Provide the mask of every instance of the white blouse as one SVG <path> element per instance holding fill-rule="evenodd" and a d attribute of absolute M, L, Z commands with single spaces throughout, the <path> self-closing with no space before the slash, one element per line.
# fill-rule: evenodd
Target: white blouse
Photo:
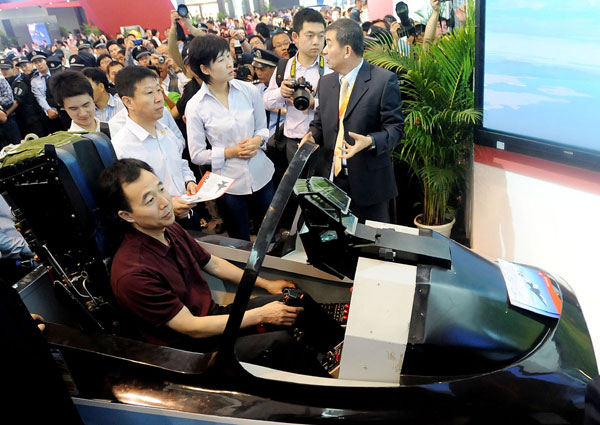
<path fill-rule="evenodd" d="M 231 79 L 228 97 L 229 110 L 210 92 L 207 85 L 203 84 L 200 90 L 189 100 L 185 111 L 189 151 L 192 162 L 199 165 L 211 164 L 213 173 L 236 179 L 228 194 L 243 195 L 258 191 L 270 181 L 275 168 L 265 153 L 269 132 L 267 127 L 265 110 L 259 90 L 253 84 Z M 225 159 L 225 149 L 236 145 L 243 140 L 257 135 L 262 137 L 263 143 L 255 156 L 249 159 L 233 158 Z M 210 143 L 213 149 L 207 149 L 206 138 Z"/>

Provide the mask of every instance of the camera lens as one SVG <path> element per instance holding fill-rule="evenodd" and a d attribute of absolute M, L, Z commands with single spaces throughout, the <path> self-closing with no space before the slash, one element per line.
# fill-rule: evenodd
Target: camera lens
<path fill-rule="evenodd" d="M 178 14 L 182 17 L 186 17 L 188 14 L 188 9 L 186 5 L 182 4 L 178 6 L 177 9 Z"/>
<path fill-rule="evenodd" d="M 309 93 L 303 88 L 299 88 L 294 91 L 293 97 L 293 103 L 295 108 L 301 111 L 307 110 L 310 104 L 310 100 Z"/>

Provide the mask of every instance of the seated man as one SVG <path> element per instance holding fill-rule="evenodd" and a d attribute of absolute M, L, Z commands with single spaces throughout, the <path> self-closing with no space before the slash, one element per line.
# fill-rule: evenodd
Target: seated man
<path fill-rule="evenodd" d="M 224 331 L 230 308 L 216 305 L 201 269 L 221 279 L 239 283 L 244 272 L 225 260 L 209 254 L 174 220 L 172 200 L 163 184 L 147 163 L 134 159 L 117 160 L 101 173 L 99 181 L 102 205 L 108 217 L 115 219 L 125 227 L 125 236 L 113 260 L 111 272 L 111 285 L 117 301 L 131 317 L 135 326 L 146 340 L 153 343 L 202 352 L 210 352 L 218 348 L 219 337 Z M 241 335 L 236 342 L 236 352 L 240 360 L 300 373 L 327 376 L 315 356 L 302 344 L 291 336 L 289 327 L 294 324 L 304 332 L 306 342 L 319 352 L 326 352 L 342 340 L 344 331 L 305 293 L 302 307 L 292 307 L 281 302 L 283 288 L 295 286 L 289 281 L 270 281 L 259 277 L 255 284 L 274 295 L 251 299 L 241 325 Z"/>

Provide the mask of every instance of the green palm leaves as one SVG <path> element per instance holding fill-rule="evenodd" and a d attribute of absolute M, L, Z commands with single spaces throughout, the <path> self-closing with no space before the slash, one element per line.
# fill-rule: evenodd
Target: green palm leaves
<path fill-rule="evenodd" d="M 371 44 L 365 51 L 365 59 L 372 63 L 398 73 L 403 99 L 403 112 L 405 116 L 405 137 L 392 154 L 397 159 L 407 162 L 422 183 L 424 199 L 423 224 L 435 225 L 444 223 L 449 201 L 462 186 L 466 164 L 472 148 L 474 126 L 481 119 L 481 112 L 474 108 L 473 86 L 473 75 L 475 43 L 474 4 L 469 0 L 466 24 L 435 43 L 427 42 L 422 46 L 398 47 L 391 39 L 379 44 Z"/>

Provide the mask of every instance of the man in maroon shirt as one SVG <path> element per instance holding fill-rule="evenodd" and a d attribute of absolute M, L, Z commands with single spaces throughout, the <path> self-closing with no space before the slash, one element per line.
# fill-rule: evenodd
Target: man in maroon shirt
<path fill-rule="evenodd" d="M 206 252 L 175 220 L 171 198 L 148 164 L 134 159 L 121 159 L 102 172 L 99 180 L 103 203 L 108 215 L 119 216 L 119 223 L 126 223 L 125 236 L 113 260 L 111 271 L 111 285 L 117 301 L 129 315 L 142 336 L 149 342 L 197 351 L 215 351 L 228 319 L 229 307 L 218 306 L 212 299 L 210 290 L 201 269 L 220 279 L 240 283 L 243 271 L 227 261 Z M 275 295 L 256 298 L 250 301 L 242 322 L 242 335 L 236 342 L 236 353 L 241 360 L 296 372 L 324 375 L 324 370 L 305 346 L 294 339 L 288 331 L 304 308 L 289 306 L 280 301 L 283 288 L 295 286 L 289 281 L 271 281 L 258 277 L 256 285 Z M 328 333 L 327 337 L 317 337 L 315 346 L 320 352 L 329 349 L 343 339 L 343 330 L 324 313 L 315 308 L 311 298 L 310 310 L 314 320 L 305 319 L 306 313 L 298 321 Z M 258 327 L 265 325 L 274 331 L 257 335 Z"/>

